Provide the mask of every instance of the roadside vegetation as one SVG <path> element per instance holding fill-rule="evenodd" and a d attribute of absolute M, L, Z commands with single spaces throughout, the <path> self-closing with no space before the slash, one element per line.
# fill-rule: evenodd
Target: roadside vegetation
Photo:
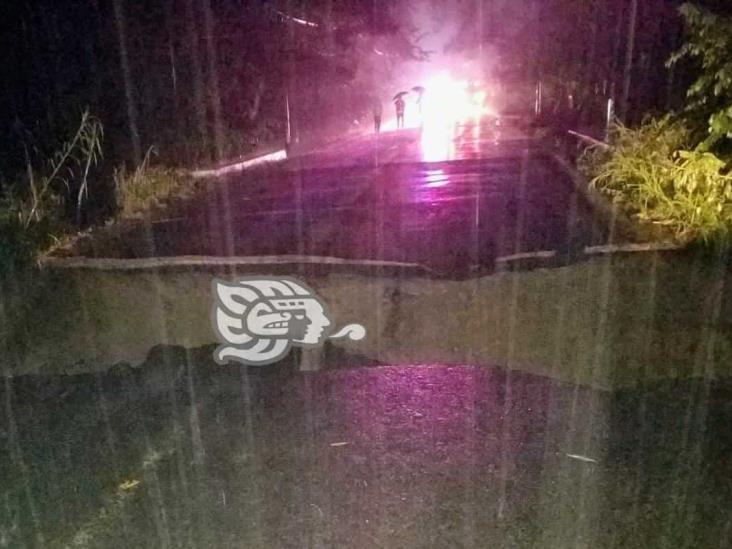
<path fill-rule="evenodd" d="M 27 143 L 23 144 L 26 166 L 25 172 L 11 182 L 3 182 L 4 191 L 0 196 L 0 276 L 30 261 L 38 251 L 50 246 L 64 234 L 74 230 L 81 226 L 90 194 L 95 191 L 99 165 L 102 158 L 103 125 L 99 119 L 84 110 L 77 129 L 69 140 L 58 145 L 56 149 L 45 157 Z"/>
<path fill-rule="evenodd" d="M 620 203 L 640 220 L 664 227 L 669 235 L 682 244 L 697 242 L 728 246 L 732 236 L 732 92 L 732 19 L 715 15 L 692 4 L 686 4 L 680 9 L 686 25 L 687 43 L 668 60 L 670 66 L 689 61 L 696 67 L 696 78 L 687 91 L 688 103 L 682 111 L 659 118 L 648 118 L 636 128 L 629 128 L 617 123 L 614 129 L 612 147 L 608 149 L 593 148 L 583 158 L 581 163 L 593 186 Z"/>
<path fill-rule="evenodd" d="M 693 141 L 690 130 L 681 123 L 668 116 L 660 119 L 651 119 L 634 129 L 616 125 L 614 143 L 611 149 L 593 149 L 584 159 L 584 167 L 593 176 L 592 185 L 627 207 L 639 220 L 664 227 L 678 243 L 685 244 L 699 240 L 707 243 L 728 244 L 732 233 L 732 176 L 727 173 L 725 161 L 713 153 L 690 146 Z"/>
<path fill-rule="evenodd" d="M 136 169 L 129 171 L 124 165 L 116 169 L 113 176 L 118 218 L 125 219 L 139 217 L 152 209 L 160 207 L 172 197 L 182 197 L 189 196 L 195 188 L 195 179 L 185 171 L 151 165 L 151 160 L 154 150 L 149 148 L 142 162 Z"/>
<path fill-rule="evenodd" d="M 357 0 L 286 8 L 271 2 L 234 2 L 194 3 L 184 6 L 164 0 L 151 0 L 143 5 L 118 1 L 110 5 L 64 5 L 50 1 L 13 5 L 6 17 L 14 43 L 0 67 L 4 85 L 0 89 L 0 146 L 0 280 L 50 248 L 66 247 L 79 231 L 121 218 L 137 217 L 193 189 L 192 179 L 181 170 L 160 167 L 194 168 L 232 160 L 284 142 L 287 131 L 301 143 L 323 131 L 341 132 L 370 111 L 374 92 L 385 96 L 404 62 L 427 59 L 428 54 L 418 46 L 419 31 L 405 24 L 411 11 L 407 3 L 393 3 L 374 12 L 373 5 Z M 79 119 L 79 114 L 86 104 L 92 107 Z M 144 151 L 154 143 L 156 153 Z"/>
<path fill-rule="evenodd" d="M 26 169 L 12 181 L 4 181 L 0 198 L 0 281 L 9 274 L 32 263 L 40 253 L 52 248 L 67 245 L 81 229 L 110 217 L 110 211 L 92 211 L 89 200 L 95 193 L 109 194 L 110 180 L 113 184 L 113 206 L 105 209 L 111 211 L 111 218 L 116 220 L 139 217 L 150 211 L 163 206 L 170 198 L 186 196 L 192 192 L 196 182 L 187 172 L 151 164 L 154 151 L 151 147 L 138 167 L 130 171 L 122 164 L 110 173 L 103 167 L 103 122 L 85 110 L 81 115 L 78 127 L 71 138 L 45 157 L 30 144 L 25 144 Z M 101 202 L 109 202 L 109 197 L 103 196 Z"/>

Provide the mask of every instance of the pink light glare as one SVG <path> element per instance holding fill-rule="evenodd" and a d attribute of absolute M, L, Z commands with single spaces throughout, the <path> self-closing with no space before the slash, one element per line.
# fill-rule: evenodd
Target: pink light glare
<path fill-rule="evenodd" d="M 383 132 L 396 130 L 395 114 L 391 99 L 396 92 L 411 90 L 415 86 L 422 86 L 426 88 L 422 106 L 423 116 L 420 116 L 416 93 L 410 93 L 406 96 L 405 129 L 418 128 L 428 123 L 428 118 L 457 118 L 465 120 L 475 119 L 485 114 L 491 114 L 491 109 L 498 100 L 492 89 L 481 86 L 494 73 L 498 58 L 497 51 L 492 47 L 483 45 L 479 48 L 456 51 L 451 46 L 465 31 L 459 17 L 454 17 L 454 9 L 447 6 L 447 2 L 429 2 L 425 0 L 417 0 L 409 11 L 409 22 L 413 28 L 420 30 L 419 46 L 430 53 L 429 61 L 408 61 L 400 63 L 397 71 L 386 85 L 378 86 L 385 109 L 381 127 Z M 447 103 L 443 102 L 442 108 L 447 108 L 447 115 L 427 111 L 428 94 L 434 86 L 436 96 L 452 97 Z M 377 43 L 373 58 L 379 59 L 385 50 Z M 382 79 L 377 84 L 386 84 Z M 455 91 L 455 83 L 460 84 Z"/>
<path fill-rule="evenodd" d="M 418 101 L 419 95 L 413 92 L 404 97 L 406 103 L 405 116 L 405 128 L 413 128 L 424 127 L 433 130 L 438 127 L 448 126 L 470 120 L 477 120 L 484 116 L 496 114 L 494 109 L 487 104 L 488 92 L 483 89 L 471 91 L 471 83 L 467 80 L 456 79 L 447 71 L 440 71 L 433 74 L 424 81 L 425 91 L 420 105 Z M 391 115 L 382 123 L 382 131 L 392 131 L 397 129 L 395 116 Z"/>

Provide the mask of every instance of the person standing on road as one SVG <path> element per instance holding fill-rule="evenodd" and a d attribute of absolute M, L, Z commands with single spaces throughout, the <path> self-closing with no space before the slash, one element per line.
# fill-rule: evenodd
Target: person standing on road
<path fill-rule="evenodd" d="M 373 105 L 373 110 L 374 128 L 376 133 L 380 132 L 381 121 L 382 117 L 382 103 L 378 98 L 374 98 Z"/>
<path fill-rule="evenodd" d="M 401 94 L 395 101 L 396 114 L 397 118 L 397 128 L 404 128 L 404 121 L 405 103 Z"/>

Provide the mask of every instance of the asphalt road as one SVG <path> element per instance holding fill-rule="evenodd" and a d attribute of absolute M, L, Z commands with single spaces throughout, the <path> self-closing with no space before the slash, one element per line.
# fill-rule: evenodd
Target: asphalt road
<path fill-rule="evenodd" d="M 0 547 L 332 547 L 681 548 L 730 547 L 730 383 L 673 382 L 612 394 L 489 366 L 378 365 L 335 353 L 320 372 L 297 372 L 296 356 L 265 369 L 215 365 L 207 349 L 156 348 L 141 369 L 119 366 L 106 374 L 70 376 L 26 376 L 3 382 L 0 395 Z"/>
<path fill-rule="evenodd" d="M 120 364 L 100 375 L 7 377 L 0 386 L 0 547 L 30 546 L 127 547 L 535 547 L 540 548 L 593 547 L 666 548 L 728 547 L 730 540 L 730 383 L 686 380 L 609 393 L 490 365 L 378 364 L 327 345 L 317 372 L 299 371 L 301 357 L 296 350 L 279 363 L 261 369 L 213 363 L 211 346 L 201 348 L 155 347 L 139 369 Z M 125 229 L 118 252 L 121 256 L 305 254 L 420 262 L 448 274 L 493 268 L 497 257 L 537 251 L 564 251 L 605 239 L 604 228 L 561 170 L 519 129 L 485 123 L 431 136 L 414 129 L 354 138 L 270 168 L 212 181 L 196 199 L 182 202 L 169 218 Z"/>
<path fill-rule="evenodd" d="M 168 218 L 129 230 L 121 240 L 126 243 L 119 253 L 122 257 L 195 255 L 242 256 L 297 254 L 419 263 L 442 273 L 466 273 L 493 269 L 495 258 L 542 251 L 566 252 L 606 241 L 606 230 L 584 198 L 576 192 L 570 177 L 534 142 L 513 123 L 485 120 L 452 126 L 395 131 L 344 139 L 320 150 L 292 158 L 278 168 L 246 172 L 211 181 L 195 199 L 183 202 Z"/>

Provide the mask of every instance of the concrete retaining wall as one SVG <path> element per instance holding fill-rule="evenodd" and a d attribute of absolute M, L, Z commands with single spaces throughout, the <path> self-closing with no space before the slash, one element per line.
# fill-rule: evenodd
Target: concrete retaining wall
<path fill-rule="evenodd" d="M 664 377 L 732 375 L 732 301 L 725 268 L 706 258 L 691 254 L 644 253 L 600 256 L 572 266 L 519 272 L 505 272 L 469 281 L 435 280 L 404 270 L 387 273 L 376 269 L 326 268 L 303 275 L 288 267 L 233 267 L 225 265 L 128 270 L 116 269 L 46 267 L 6 284 L 0 303 L 0 372 L 10 376 L 25 373 L 62 373 L 103 369 L 120 362 L 140 363 L 154 345 L 167 344 L 195 347 L 216 342 L 210 324 L 211 278 L 260 273 L 299 275 L 327 300 L 339 326 L 352 322 L 364 323 L 369 333 L 365 341 L 340 343 L 355 353 L 387 363 L 411 364 L 440 363 L 498 364 L 608 389 Z"/>

